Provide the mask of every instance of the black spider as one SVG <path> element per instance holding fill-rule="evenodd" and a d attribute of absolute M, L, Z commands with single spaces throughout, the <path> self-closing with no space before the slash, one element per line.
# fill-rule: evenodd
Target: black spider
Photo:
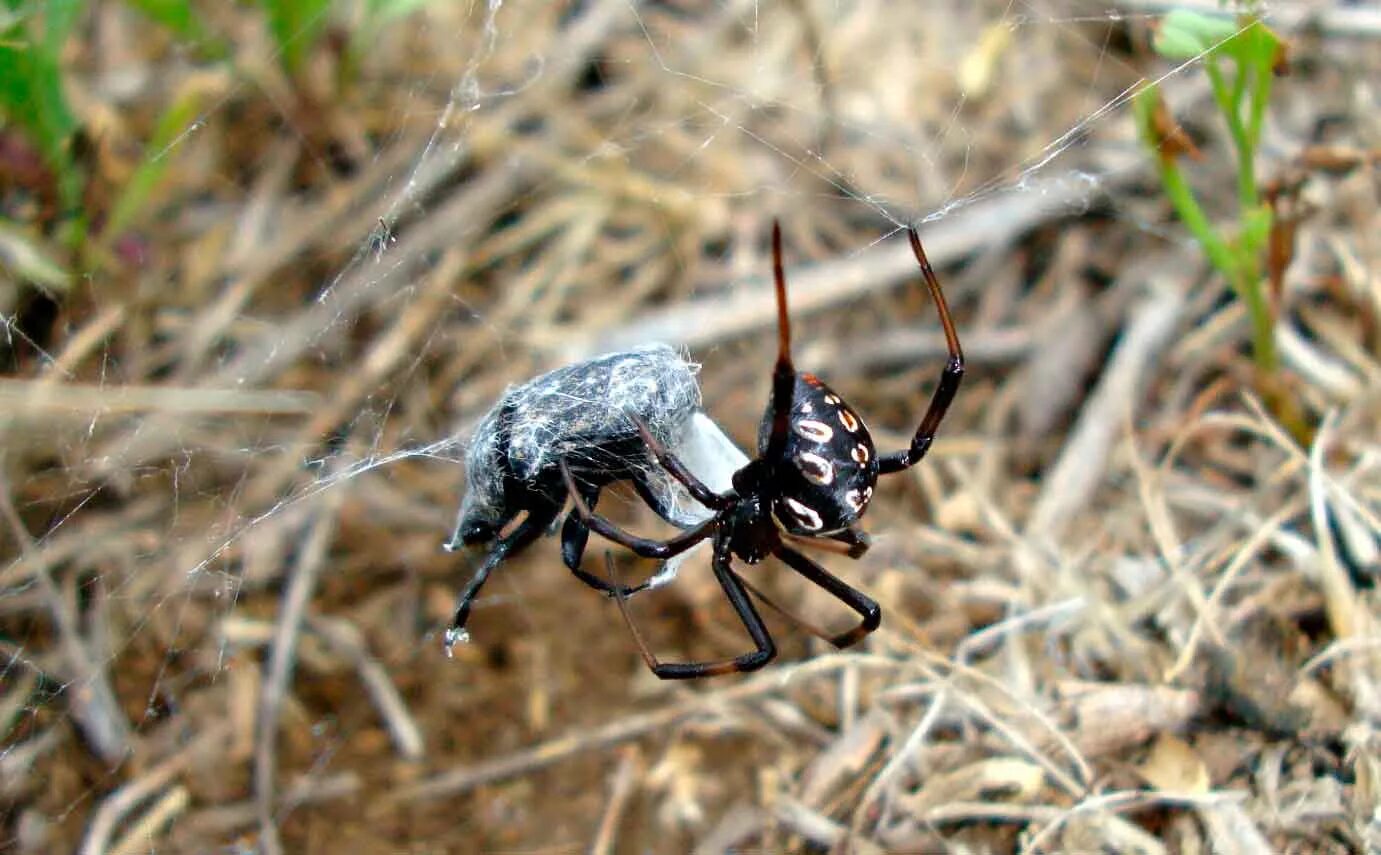
<path fill-rule="evenodd" d="M 638 429 L 650 453 L 698 501 L 715 512 L 707 521 L 663 542 L 628 533 L 594 512 L 582 497 L 584 491 L 564 459 L 558 462 L 580 518 L 594 531 L 646 558 L 668 559 L 707 539 L 713 539 L 713 572 L 756 646 L 754 652 L 715 662 L 662 663 L 654 656 L 631 621 L 621 588 L 611 589 L 645 661 L 657 676 L 669 680 L 757 670 L 776 656 L 775 646 L 748 593 L 751 589 L 731 566 L 734 556 L 751 565 L 773 555 L 857 612 L 862 620 L 853 628 L 827 639 L 838 647 L 850 646 L 880 626 L 881 614 L 878 604 L 784 543 L 782 532 L 801 538 L 830 538 L 848 544 L 851 558 L 864 554 L 870 542 L 856 524 L 868 507 L 878 475 L 900 472 L 916 464 L 928 451 L 940 422 L 958 390 L 963 374 L 963 357 L 958 338 L 940 286 L 914 229 L 908 230 L 912 249 L 937 307 L 950 355 L 926 412 L 908 449 L 878 456 L 863 420 L 835 393 L 813 374 L 796 372 L 791 361 L 789 322 L 779 226 L 774 222 L 772 238 L 779 350 L 773 376 L 772 395 L 759 431 L 758 456 L 734 473 L 731 490 L 718 494 L 704 484 L 639 420 Z"/>

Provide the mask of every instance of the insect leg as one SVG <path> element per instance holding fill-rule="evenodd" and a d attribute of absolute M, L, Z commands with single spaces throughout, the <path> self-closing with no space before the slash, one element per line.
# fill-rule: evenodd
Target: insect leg
<path fill-rule="evenodd" d="M 613 585 L 596 575 L 583 570 L 581 566 L 590 531 L 577 510 L 572 510 L 567 516 L 561 533 L 561 549 L 564 562 L 576 577 L 589 586 L 605 594 L 629 597 L 648 588 L 650 583 L 646 582 L 630 587 Z M 594 509 L 599 497 L 600 488 L 577 484 L 581 497 L 587 508 Z"/>
<path fill-rule="evenodd" d="M 456 610 L 451 626 L 445 634 L 445 645 L 448 655 L 456 643 L 468 640 L 468 635 L 465 630 L 472 604 L 494 568 L 508 557 L 518 552 L 542 536 L 559 512 L 560 507 L 553 509 L 528 510 L 528 516 L 509 534 L 498 539 L 492 547 L 479 568 L 458 597 Z"/>

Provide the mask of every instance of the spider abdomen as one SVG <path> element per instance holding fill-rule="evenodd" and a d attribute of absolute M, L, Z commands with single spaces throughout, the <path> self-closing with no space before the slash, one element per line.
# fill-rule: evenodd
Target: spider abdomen
<path fill-rule="evenodd" d="M 791 533 L 809 536 L 832 533 L 848 527 L 866 512 L 880 470 L 872 437 L 861 417 L 837 394 L 811 373 L 797 373 L 784 458 L 773 463 L 779 493 L 773 508 L 778 518 Z M 759 453 L 765 453 L 771 430 L 770 406 L 759 433 Z"/>

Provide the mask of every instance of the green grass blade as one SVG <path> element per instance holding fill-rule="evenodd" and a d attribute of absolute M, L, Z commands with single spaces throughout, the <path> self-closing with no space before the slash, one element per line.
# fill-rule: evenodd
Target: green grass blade
<path fill-rule="evenodd" d="M 80 0 L 55 0 L 43 7 L 42 15 L 19 9 L 0 36 L 0 110 L 7 120 L 22 128 L 55 175 L 62 204 L 69 212 L 79 204 L 84 183 L 73 161 L 70 143 L 78 125 L 63 91 L 60 60 L 61 50 L 82 8 Z"/>
<path fill-rule="evenodd" d="M 150 19 L 172 31 L 181 39 L 188 42 L 199 42 L 205 39 L 205 33 L 200 20 L 189 0 L 125 0 L 129 5 L 138 10 Z"/>
<path fill-rule="evenodd" d="M 193 127 L 202 105 L 203 93 L 199 87 L 192 87 L 180 95 L 176 101 L 165 110 L 146 146 L 143 158 L 123 189 L 111 212 L 102 234 L 103 243 L 107 244 L 124 232 L 143 210 L 156 187 L 166 173 L 179 137 Z"/>
<path fill-rule="evenodd" d="M 268 17 L 269 29 L 275 40 L 283 66 L 291 73 L 296 71 L 325 28 L 331 0 L 259 0 Z"/>
<path fill-rule="evenodd" d="M 16 279 L 28 282 L 53 293 L 65 293 L 71 282 L 71 274 L 54 260 L 42 243 L 26 230 L 0 219 L 0 269 L 6 270 Z"/>

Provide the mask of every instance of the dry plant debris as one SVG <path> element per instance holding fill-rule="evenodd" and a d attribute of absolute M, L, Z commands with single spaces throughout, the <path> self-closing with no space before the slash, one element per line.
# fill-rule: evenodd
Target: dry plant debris
<path fill-rule="evenodd" d="M 360 38 L 344 3 L 288 70 L 255 4 L 209 4 L 207 23 L 233 39 L 224 56 L 199 56 L 123 2 L 90 4 L 65 51 L 65 84 L 85 139 L 91 212 L 107 211 L 170 99 L 195 96 L 203 108 L 163 154 L 163 177 L 119 239 L 70 268 L 13 128 L 1 129 L 0 338 L 0 849 L 21 853 L 262 852 L 1381 852 L 1381 144 L 1376 13 L 1348 4 L 1293 4 L 1272 21 L 1291 42 L 1292 76 L 1278 84 L 1260 164 L 1289 220 L 1292 261 L 1276 286 L 1279 353 L 1314 438 L 1303 446 L 1252 397 L 1243 311 L 1183 237 L 1135 149 L 1128 94 L 1154 76 L 1203 156 L 1187 168 L 1211 187 L 1225 148 L 1207 131 L 1208 93 L 1146 49 L 1159 5 L 1118 0 L 1024 4 L 751 3 L 435 3 Z M 466 430 L 507 385 L 595 350 L 655 337 L 692 348 L 709 412 L 746 445 L 765 403 L 772 350 L 766 233 L 775 215 L 786 232 L 800 363 L 846 392 L 887 447 L 902 445 L 937 374 L 942 343 L 899 230 L 917 220 L 957 316 L 972 369 L 928 461 L 879 493 L 868 522 L 877 544 L 862 562 L 823 552 L 819 560 L 884 604 L 884 626 L 862 649 L 833 654 L 784 624 L 782 661 L 760 674 L 675 687 L 649 678 L 610 603 L 570 579 L 548 539 L 496 575 L 454 660 L 442 656 L 440 634 L 469 565 L 438 548 L 454 516 Z M 743 646 L 708 574 L 690 564 L 675 585 L 640 601 L 639 621 L 657 649 L 699 659 Z M 798 612 L 830 620 L 829 604 L 767 565 L 754 580 Z M 655 531 L 627 491 L 606 500 L 610 512 Z"/>

